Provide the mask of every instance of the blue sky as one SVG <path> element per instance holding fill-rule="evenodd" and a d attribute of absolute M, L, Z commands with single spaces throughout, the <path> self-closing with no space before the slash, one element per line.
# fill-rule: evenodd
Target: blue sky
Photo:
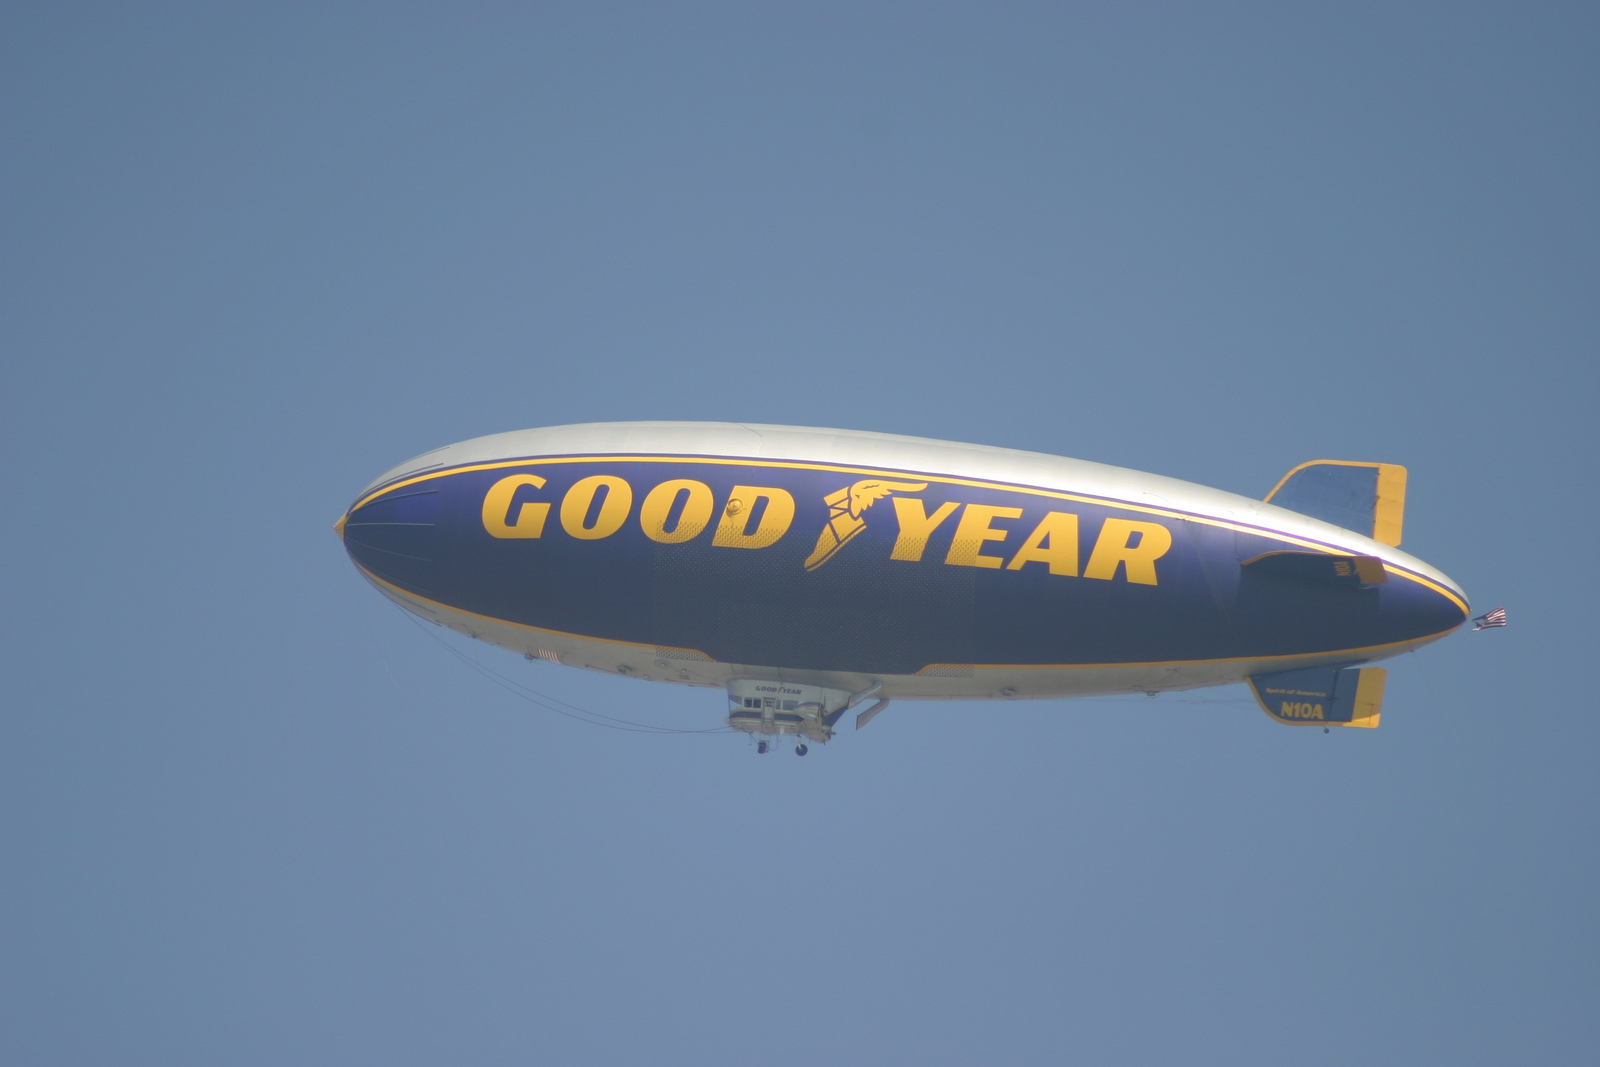
<path fill-rule="evenodd" d="M 1600 20 L 1589 5 L 817 5 L 4 5 L 0 45 L 0 441 L 6 449 L 0 604 L 0 1060 L 31 1064 L 1572 1063 L 1600 1045 L 1592 596 L 1600 273 Z M 329 527 L 364 483 L 395 462 L 450 441 L 529 426 L 646 418 L 731 419 L 875 429 L 1037 450 L 1136 467 L 1259 497 L 1292 465 L 1317 456 L 1403 463 L 1411 470 L 1405 546 L 1512 621 L 1392 662 L 1382 728 L 1325 735 L 1272 724 L 1241 690 L 1029 705 L 902 704 L 805 760 L 757 758 L 735 737 L 618 734 L 550 715 L 476 675 L 356 577 Z M 719 721 L 718 695 L 566 670 L 446 636 L 452 647 L 542 692 L 609 714 L 689 728 Z"/>

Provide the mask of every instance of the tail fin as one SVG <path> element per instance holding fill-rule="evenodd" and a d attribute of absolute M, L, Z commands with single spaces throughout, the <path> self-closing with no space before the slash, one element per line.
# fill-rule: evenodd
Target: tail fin
<path fill-rule="evenodd" d="M 1267 502 L 1358 532 L 1384 544 L 1399 546 L 1401 542 L 1405 502 L 1407 470 L 1401 465 L 1352 461 L 1317 460 L 1299 465 L 1286 474 L 1265 498 Z"/>
<path fill-rule="evenodd" d="M 1387 671 L 1383 668 L 1313 668 L 1304 670 L 1255 675 L 1247 679 L 1252 691 L 1263 710 L 1276 721 L 1293 725 L 1313 725 L 1376 728 L 1379 724 Z"/>

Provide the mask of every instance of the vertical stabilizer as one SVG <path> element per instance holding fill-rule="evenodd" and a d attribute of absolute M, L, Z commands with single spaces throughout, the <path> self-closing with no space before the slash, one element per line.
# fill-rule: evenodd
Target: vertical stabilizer
<path fill-rule="evenodd" d="M 1354 461 L 1315 460 L 1292 468 L 1265 498 L 1267 502 L 1355 531 L 1385 544 L 1398 547 L 1402 537 L 1407 477 L 1406 467 L 1400 465 Z"/>

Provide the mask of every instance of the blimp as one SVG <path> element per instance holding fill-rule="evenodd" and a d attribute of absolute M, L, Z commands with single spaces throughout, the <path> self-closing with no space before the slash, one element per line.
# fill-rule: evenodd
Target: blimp
<path fill-rule="evenodd" d="M 777 743 L 826 743 L 849 710 L 859 730 L 894 701 L 1047 699 L 1247 685 L 1264 713 L 1283 725 L 1371 728 L 1379 726 L 1387 671 L 1371 665 L 1446 637 L 1471 614 L 1463 589 L 1437 569 L 1400 550 L 1408 471 L 1396 463 L 1315 459 L 1293 467 L 1261 501 L 1155 474 L 1039 453 L 863 431 L 738 423 L 630 422 L 545 427 L 482 437 L 426 452 L 384 473 L 360 492 L 335 527 L 351 562 L 384 595 L 421 618 L 534 659 L 639 679 L 724 690 L 727 726 L 750 736 L 761 753 Z"/>

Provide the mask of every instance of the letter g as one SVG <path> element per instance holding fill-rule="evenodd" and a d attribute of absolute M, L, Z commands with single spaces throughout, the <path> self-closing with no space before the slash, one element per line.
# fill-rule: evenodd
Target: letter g
<path fill-rule="evenodd" d="M 517 490 L 523 486 L 544 487 L 547 479 L 531 474 L 519 474 L 502 478 L 491 487 L 484 498 L 482 509 L 482 521 L 485 529 L 492 536 L 499 539 L 540 538 L 551 506 L 549 502 L 524 502 L 519 509 L 515 521 L 508 524 L 509 511 Z"/>

